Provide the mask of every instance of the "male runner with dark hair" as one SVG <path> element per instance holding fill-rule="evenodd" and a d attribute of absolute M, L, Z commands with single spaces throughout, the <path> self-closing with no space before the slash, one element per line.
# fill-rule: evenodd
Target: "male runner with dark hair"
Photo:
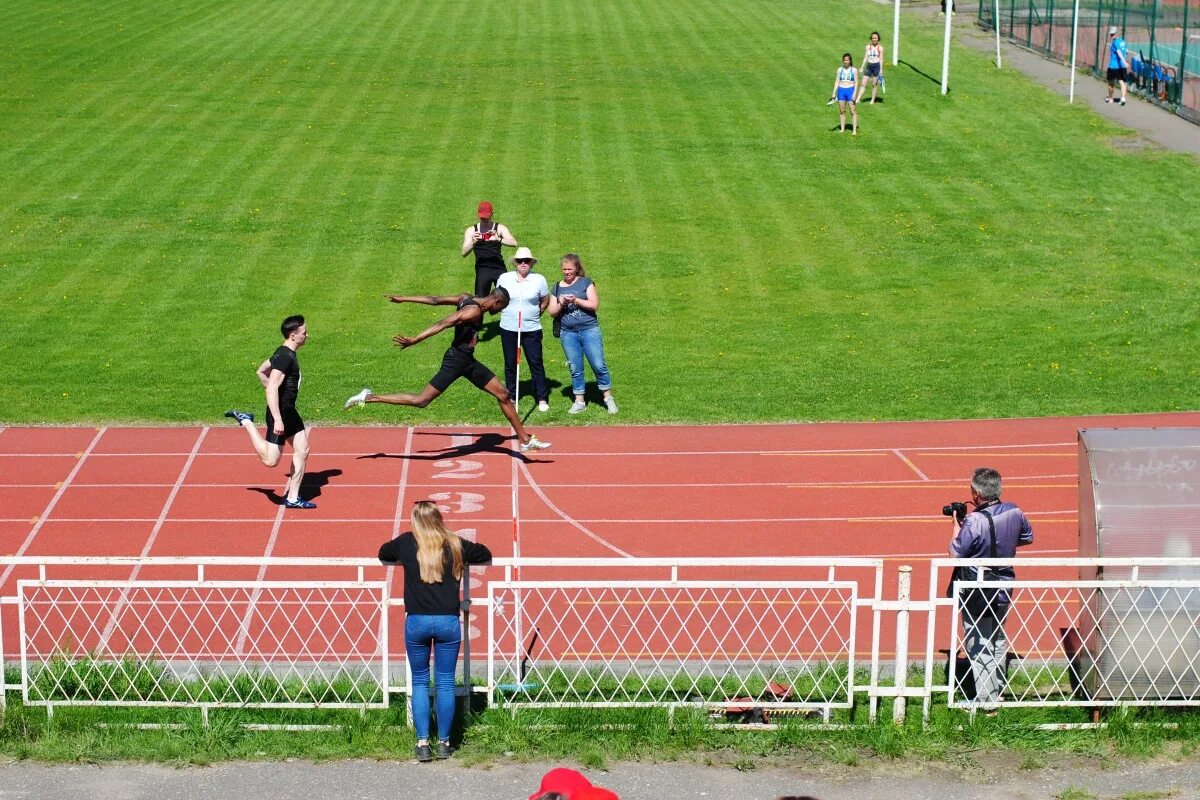
<path fill-rule="evenodd" d="M 506 226 L 492 220 L 493 208 L 490 202 L 484 201 L 479 204 L 477 212 L 480 221 L 465 229 L 461 255 L 465 257 L 473 251 L 475 254 L 475 267 L 476 273 L 474 290 L 475 296 L 482 297 L 491 292 L 499 277 L 506 272 L 507 267 L 501 251 L 502 246 L 516 246 L 518 243 Z"/>
<path fill-rule="evenodd" d="M 293 469 L 285 490 L 285 504 L 287 508 L 314 509 L 316 504 L 298 497 L 309 452 L 308 431 L 296 408 L 301 378 L 301 372 L 296 352 L 308 340 L 304 316 L 294 315 L 285 318 L 280 327 L 284 340 L 271 357 L 261 364 L 256 374 L 265 391 L 267 405 L 265 438 L 255 427 L 253 414 L 235 410 L 226 411 L 224 416 L 232 418 L 247 431 L 257 454 L 267 467 L 274 467 L 280 462 L 283 443 L 291 439 L 293 452 Z"/>
<path fill-rule="evenodd" d="M 475 297 L 465 294 L 450 296 L 386 296 L 393 303 L 416 303 L 428 305 L 455 305 L 457 311 L 413 337 L 397 335 L 392 339 L 396 346 L 407 348 L 433 336 L 448 328 L 454 327 L 454 338 L 443 358 L 441 368 L 420 394 L 375 395 L 368 387 L 347 400 L 343 408 L 348 409 L 368 403 L 383 403 L 424 408 L 460 377 L 465 377 L 478 388 L 491 394 L 496 398 L 504 415 L 516 432 L 521 451 L 544 449 L 551 445 L 526 432 L 508 390 L 486 366 L 475 359 L 474 350 L 485 313 L 497 314 L 509 304 L 509 294 L 504 288 L 498 288 L 486 296 Z"/>

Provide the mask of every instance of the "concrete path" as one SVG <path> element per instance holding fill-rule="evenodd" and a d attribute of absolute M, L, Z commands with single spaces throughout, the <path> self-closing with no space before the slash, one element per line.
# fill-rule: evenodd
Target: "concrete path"
<path fill-rule="evenodd" d="M 617 792 L 623 800 L 769 800 L 785 795 L 808 795 L 823 800 L 1052 800 L 1074 788 L 1074 796 L 1110 800 L 1126 797 L 1196 798 L 1200 781 L 1200 764 L 1143 764 L 1102 769 L 1095 764 L 1033 770 L 988 768 L 981 772 L 941 765 L 883 762 L 847 767 L 737 770 L 731 767 L 710 767 L 688 764 L 617 763 L 607 772 L 585 771 L 594 783 Z M 147 765 L 47 766 L 25 763 L 0 764 L 0 800 L 264 800 L 305 798 L 347 800 L 386 800 L 447 797 L 456 800 L 522 800 L 535 791 L 548 765 L 527 764 L 469 768 L 454 764 L 418 765 L 414 763 L 348 762 L 317 764 L 301 762 L 224 764 L 211 767 L 181 768 Z"/>

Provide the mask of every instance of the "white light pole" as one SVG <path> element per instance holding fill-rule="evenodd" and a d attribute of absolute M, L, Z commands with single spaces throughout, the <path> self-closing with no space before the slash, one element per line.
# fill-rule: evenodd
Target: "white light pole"
<path fill-rule="evenodd" d="M 891 44 L 892 52 L 892 66 L 898 65 L 900 26 L 900 0 L 895 0 L 894 8 L 893 37 Z"/>
<path fill-rule="evenodd" d="M 945 0 L 945 19 L 943 57 L 941 87 L 941 94 L 944 95 L 948 93 L 948 77 L 950 53 L 951 27 L 953 12 L 954 0 Z"/>
<path fill-rule="evenodd" d="M 999 25 L 999 0 L 994 0 L 994 22 L 996 46 L 996 65 L 998 69 L 1001 68 L 1000 34 Z"/>
<path fill-rule="evenodd" d="M 1075 0 L 1072 32 L 1070 66 L 1070 78 L 1069 103 L 1073 103 L 1076 75 L 1076 62 L 1079 9 L 1079 0 Z"/>

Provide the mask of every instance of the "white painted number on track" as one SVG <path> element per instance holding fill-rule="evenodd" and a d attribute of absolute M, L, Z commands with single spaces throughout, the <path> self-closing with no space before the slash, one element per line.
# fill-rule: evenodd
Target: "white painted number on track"
<path fill-rule="evenodd" d="M 442 459 L 434 462 L 434 467 L 443 471 L 433 473 L 432 480 L 448 479 L 453 480 L 471 480 L 483 477 L 483 463 L 471 460 Z"/>
<path fill-rule="evenodd" d="M 480 494 L 465 492 L 440 492 L 431 494 L 429 498 L 438 503 L 439 510 L 444 514 L 450 513 L 459 514 L 475 513 L 484 510 L 483 502 L 486 496 Z"/>

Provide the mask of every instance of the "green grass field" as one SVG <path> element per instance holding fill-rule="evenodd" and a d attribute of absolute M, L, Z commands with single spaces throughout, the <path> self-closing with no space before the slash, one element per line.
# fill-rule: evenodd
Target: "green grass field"
<path fill-rule="evenodd" d="M 603 327 L 623 422 L 977 417 L 1196 408 L 1200 221 L 1195 206 L 1200 164 L 1184 156 L 1116 149 L 1119 128 L 965 49 L 954 49 L 952 93 L 938 96 L 940 27 L 907 15 L 901 66 L 889 69 L 887 103 L 863 108 L 860 137 L 836 134 L 836 112 L 824 104 L 842 51 L 860 57 L 867 32 L 879 28 L 890 46 L 890 8 L 870 2 L 742 0 L 516 0 L 487 10 L 463 0 L 101 2 L 79 5 L 12 0 L 0 5 L 0 303 L 6 334 L 0 341 L 0 420 L 15 423 L 85 421 L 218 421 L 226 407 L 263 405 L 252 370 L 276 346 L 278 320 L 299 311 L 311 321 L 301 408 L 311 420 L 389 423 L 501 421 L 492 401 L 461 384 L 424 412 L 372 408 L 343 416 L 340 400 L 362 387 L 415 392 L 433 375 L 445 344 L 436 340 L 401 353 L 389 336 L 424 329 L 436 310 L 387 305 L 383 292 L 453 293 L 470 287 L 472 268 L 457 250 L 476 203 L 485 198 L 552 276 L 562 252 L 579 251 L 601 290 Z M 568 383 L 562 353 L 549 347 L 551 380 Z M 481 360 L 500 368 L 499 342 L 481 344 Z M 561 384 L 547 422 L 567 422 Z"/>

